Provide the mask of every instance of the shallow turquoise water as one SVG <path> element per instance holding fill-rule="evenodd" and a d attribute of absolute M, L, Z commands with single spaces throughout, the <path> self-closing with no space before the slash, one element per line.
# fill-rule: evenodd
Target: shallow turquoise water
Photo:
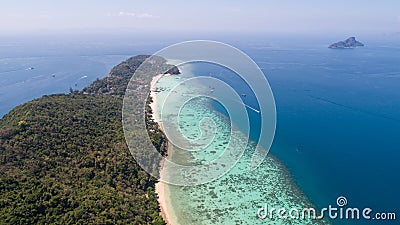
<path fill-rule="evenodd" d="M 234 41 L 235 45 L 250 55 L 263 70 L 268 78 L 276 99 L 278 116 L 278 124 L 276 136 L 271 152 L 279 158 L 290 172 L 292 178 L 305 194 L 320 208 L 334 203 L 338 195 L 345 195 L 352 206 L 370 206 L 376 211 L 398 211 L 400 181 L 394 171 L 399 171 L 400 167 L 398 162 L 400 141 L 398 134 L 400 127 L 400 93 L 397 89 L 400 85 L 400 47 L 398 38 L 391 42 L 387 40 L 363 40 L 367 45 L 363 48 L 342 51 L 329 50 L 326 46 L 332 42 L 328 37 L 317 41 L 312 37 L 302 41 L 297 37 L 287 40 L 273 40 L 269 37 L 260 37 L 254 40 L 246 39 Z M 70 86 L 81 88 L 98 77 L 105 76 L 111 67 L 123 59 L 136 54 L 151 53 L 166 45 L 155 47 L 154 43 L 138 46 L 137 42 L 130 40 L 129 44 L 107 39 L 111 44 L 97 42 L 92 39 L 76 43 L 64 42 L 66 38 L 49 41 L 30 40 L 28 44 L 13 44 L 8 47 L 0 43 L 0 116 L 6 113 L 15 106 L 44 94 L 59 93 L 67 93 Z M 252 101 L 248 94 L 247 100 L 252 106 L 257 107 Z M 345 224 L 349 221 L 332 221 L 336 224 Z M 79 79 L 87 74 L 89 78 Z M 33 66 L 35 70 L 25 70 Z"/>
<path fill-rule="evenodd" d="M 206 98 L 199 97 L 185 103 L 181 102 L 177 98 L 165 105 L 162 114 L 161 109 L 164 101 L 169 93 L 178 89 L 172 89 L 188 77 L 184 76 L 167 76 L 160 79 L 156 86 L 161 91 L 157 93 L 157 103 L 158 115 L 161 119 L 161 124 L 165 125 L 166 121 L 172 118 L 171 115 L 180 112 L 176 126 L 188 139 L 195 140 L 204 148 L 194 146 L 190 151 L 183 151 L 177 147 L 170 147 L 168 159 L 175 162 L 187 165 L 192 165 L 209 163 L 218 158 L 231 145 L 233 149 L 247 148 L 233 168 L 228 170 L 226 174 L 211 182 L 195 186 L 185 186 L 167 185 L 169 195 L 168 199 L 173 209 L 175 220 L 182 224 L 328 224 L 327 220 L 321 221 L 285 219 L 279 219 L 277 215 L 263 219 L 257 217 L 258 209 L 266 204 L 270 207 L 290 209 L 294 208 L 300 210 L 305 207 L 314 207 L 311 202 L 297 186 L 293 181 L 287 169 L 274 157 L 268 156 L 259 168 L 253 171 L 249 170 L 250 160 L 256 144 L 250 141 L 246 147 L 247 136 L 230 124 L 229 118 L 212 108 L 213 100 Z M 209 87 L 199 83 L 197 86 L 192 85 L 188 88 L 179 89 L 179 95 L 201 94 L 209 91 Z M 168 168 L 164 168 L 168 176 L 175 176 L 178 171 Z M 194 171 L 190 176 L 194 180 L 198 174 Z M 205 117 L 213 123 L 204 122 Z M 225 169 L 225 164 L 221 164 L 221 169 Z"/>

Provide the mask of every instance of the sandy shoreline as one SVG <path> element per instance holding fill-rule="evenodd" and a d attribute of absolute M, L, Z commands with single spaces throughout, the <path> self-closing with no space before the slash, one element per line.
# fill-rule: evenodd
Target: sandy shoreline
<path fill-rule="evenodd" d="M 170 198 L 167 186 L 167 184 L 161 181 L 159 181 L 155 186 L 155 190 L 158 196 L 158 200 L 160 207 L 160 214 L 163 218 L 167 225 L 173 225 L 177 224 L 175 221 L 174 223 L 171 215 L 174 213 L 171 211 L 171 207 L 169 201 Z M 162 173 L 162 171 L 159 172 Z"/>
<path fill-rule="evenodd" d="M 155 190 L 158 196 L 158 200 L 160 207 L 161 211 L 160 213 L 163 218 L 168 225 L 173 225 L 178 224 L 172 217 L 173 214 L 170 203 L 170 199 L 168 190 L 166 182 L 158 181 L 155 186 Z M 162 127 L 159 120 L 157 108 L 157 98 L 156 85 L 157 81 L 165 74 L 161 74 L 154 77 L 153 78 L 151 82 L 151 86 L 150 88 L 151 92 L 150 95 L 153 101 L 150 105 L 152 109 L 153 113 L 153 118 L 155 122 L 159 123 L 160 130 Z M 162 160 L 161 163 L 161 168 L 160 173 L 161 181 L 163 176 L 165 176 L 164 165 L 163 167 L 164 160 Z"/>

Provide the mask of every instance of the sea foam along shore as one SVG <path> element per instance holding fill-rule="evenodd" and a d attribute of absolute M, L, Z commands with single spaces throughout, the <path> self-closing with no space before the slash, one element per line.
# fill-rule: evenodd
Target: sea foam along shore
<path fill-rule="evenodd" d="M 172 207 L 170 203 L 170 197 L 168 188 L 168 184 L 162 181 L 163 176 L 166 176 L 165 172 L 165 168 L 163 166 L 164 160 L 161 161 L 160 172 L 160 180 L 155 186 L 156 192 L 158 196 L 158 199 L 161 211 L 161 215 L 167 224 L 172 225 L 178 224 L 173 212 Z M 158 112 L 159 113 L 157 106 L 157 91 L 156 86 L 157 82 L 160 78 L 164 76 L 168 76 L 170 74 L 159 74 L 161 75 L 154 76 L 151 82 L 151 87 L 150 97 L 152 98 L 152 102 L 149 106 L 152 108 L 153 116 L 154 121 L 159 124 L 159 129 L 163 129 L 160 123 Z"/>

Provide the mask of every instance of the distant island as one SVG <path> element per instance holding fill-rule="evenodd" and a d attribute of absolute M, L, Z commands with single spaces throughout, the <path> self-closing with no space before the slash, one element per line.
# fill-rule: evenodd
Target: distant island
<path fill-rule="evenodd" d="M 355 37 L 350 37 L 344 41 L 340 41 L 329 46 L 329 48 L 334 49 L 340 49 L 355 48 L 360 46 L 364 46 L 364 44 L 358 41 L 357 41 Z"/>

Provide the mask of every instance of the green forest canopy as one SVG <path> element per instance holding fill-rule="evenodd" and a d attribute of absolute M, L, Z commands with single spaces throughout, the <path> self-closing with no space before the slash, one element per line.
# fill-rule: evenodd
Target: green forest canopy
<path fill-rule="evenodd" d="M 114 67 L 106 78 L 99 79 L 81 92 L 46 96 L 19 106 L 3 117 L 0 122 L 0 224 L 7 224 L 131 224 L 165 224 L 159 214 L 159 206 L 154 188 L 156 180 L 150 176 L 137 165 L 126 146 L 121 120 L 123 94 L 130 78 L 138 67 L 148 56 L 135 56 Z M 151 140 L 157 149 L 164 154 L 166 150 L 165 136 L 158 130 L 158 126 L 149 115 L 145 118 Z M 147 107 L 147 113 L 152 111 Z"/>

